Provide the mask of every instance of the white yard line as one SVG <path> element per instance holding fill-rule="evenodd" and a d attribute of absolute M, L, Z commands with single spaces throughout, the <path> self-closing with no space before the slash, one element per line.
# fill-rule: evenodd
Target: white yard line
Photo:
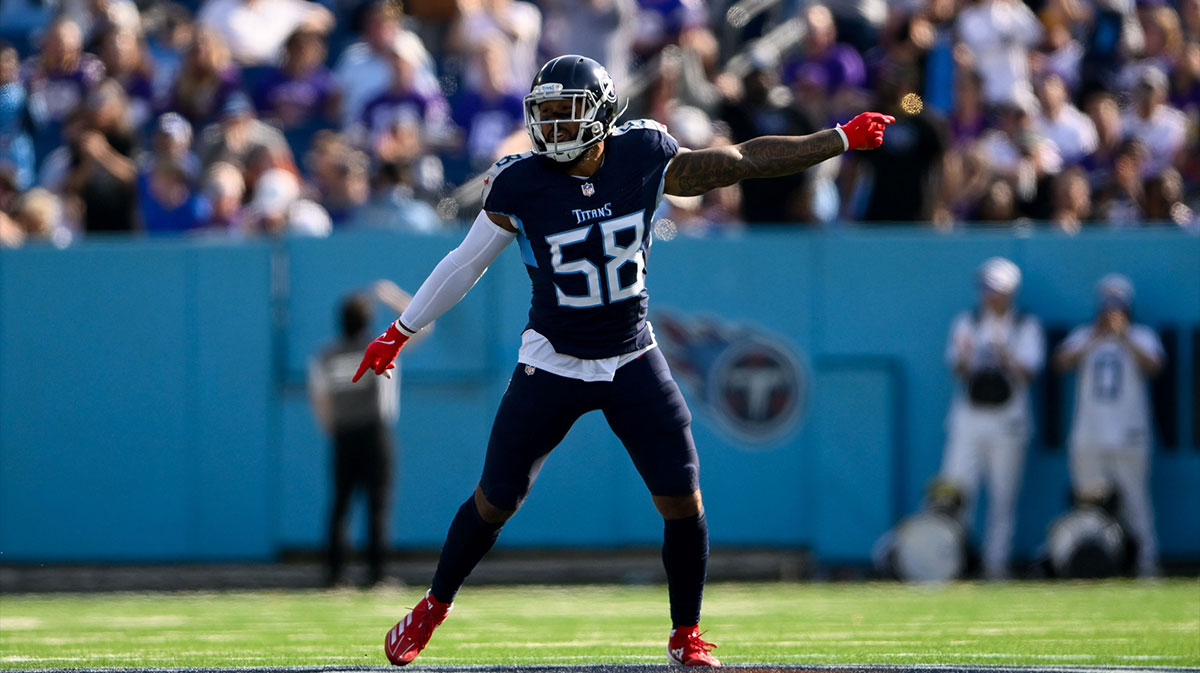
<path fill-rule="evenodd" d="M 43 627 L 43 619 L 36 617 L 22 616 L 8 617 L 0 617 L 0 631 L 35 630 Z"/>

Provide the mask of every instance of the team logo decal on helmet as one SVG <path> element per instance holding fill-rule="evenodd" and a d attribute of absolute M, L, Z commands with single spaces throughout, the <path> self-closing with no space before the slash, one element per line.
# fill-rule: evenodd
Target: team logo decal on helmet
<path fill-rule="evenodd" d="M 654 323 L 662 339 L 660 345 L 672 369 L 689 388 L 702 399 L 705 408 L 718 422 L 718 426 L 742 442 L 741 448 L 762 448 L 788 436 L 799 424 L 807 398 L 807 371 L 794 351 L 785 341 L 763 330 L 743 324 L 731 324 L 711 318 L 689 320 L 655 309 Z"/>
<path fill-rule="evenodd" d="M 524 98 L 525 124 L 532 142 L 534 152 L 560 162 L 573 161 L 588 148 L 608 137 L 624 109 L 617 111 L 617 96 L 612 78 L 602 65 L 592 59 L 576 55 L 567 55 L 552 59 L 542 66 L 532 83 L 530 91 Z M 570 105 L 553 110 L 543 104 L 552 101 L 567 101 Z"/>

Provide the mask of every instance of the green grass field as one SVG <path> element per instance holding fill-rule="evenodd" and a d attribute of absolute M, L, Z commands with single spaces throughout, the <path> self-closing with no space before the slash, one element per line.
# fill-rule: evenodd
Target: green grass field
<path fill-rule="evenodd" d="M 707 589 L 704 624 L 726 664 L 917 664 L 1200 666 L 1200 582 L 1192 579 L 1152 582 L 957 584 L 930 587 L 893 584 L 713 584 Z M 381 643 L 385 632 L 423 592 L 409 588 L 374 592 L 339 591 L 0 596 L 0 668 L 384 665 Z M 529 665 L 596 663 L 665 663 L 666 589 L 660 586 L 575 586 L 567 587 L 468 587 L 418 663 L 442 665 L 470 664 Z"/>

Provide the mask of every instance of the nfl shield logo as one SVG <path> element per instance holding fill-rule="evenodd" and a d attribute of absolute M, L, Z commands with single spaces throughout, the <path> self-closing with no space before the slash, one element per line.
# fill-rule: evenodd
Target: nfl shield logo
<path fill-rule="evenodd" d="M 582 185 L 582 192 L 584 196 L 590 196 L 594 195 L 595 191 L 594 184 L 587 182 Z"/>

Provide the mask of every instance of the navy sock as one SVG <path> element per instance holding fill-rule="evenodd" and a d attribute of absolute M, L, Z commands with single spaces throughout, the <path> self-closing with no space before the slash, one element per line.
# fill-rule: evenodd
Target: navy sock
<path fill-rule="evenodd" d="M 451 603 L 467 577 L 495 543 L 503 524 L 495 524 L 484 521 L 476 507 L 472 495 L 459 509 L 450 526 L 433 579 L 431 588 L 434 598 L 445 603 Z"/>
<path fill-rule="evenodd" d="M 701 605 L 709 551 L 707 523 L 703 512 L 695 516 L 681 519 L 665 519 L 664 529 L 663 560 L 667 575 L 671 616 L 673 628 L 697 625 L 700 619 Z"/>

